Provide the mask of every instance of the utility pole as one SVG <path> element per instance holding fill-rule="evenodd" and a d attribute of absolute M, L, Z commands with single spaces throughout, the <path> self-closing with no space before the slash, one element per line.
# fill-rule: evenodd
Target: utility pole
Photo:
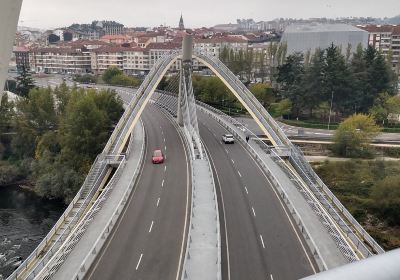
<path fill-rule="evenodd" d="M 328 122 L 328 130 L 330 130 L 331 115 L 332 111 L 333 101 L 333 95 L 334 93 L 332 89 L 331 95 L 331 99 L 330 108 Z"/>

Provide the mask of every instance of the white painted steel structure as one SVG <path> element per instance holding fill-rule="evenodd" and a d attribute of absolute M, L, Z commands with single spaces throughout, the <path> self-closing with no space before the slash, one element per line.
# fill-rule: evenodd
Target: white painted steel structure
<path fill-rule="evenodd" d="M 12 45 L 14 41 L 18 21 L 21 7 L 22 3 L 22 0 L 1 0 L 0 7 L 0 93 L 2 93 L 4 88 L 5 82 L 7 75 L 9 63 L 12 52 Z"/>

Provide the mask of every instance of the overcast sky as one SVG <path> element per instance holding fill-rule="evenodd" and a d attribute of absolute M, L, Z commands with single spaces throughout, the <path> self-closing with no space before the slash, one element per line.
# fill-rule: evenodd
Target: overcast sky
<path fill-rule="evenodd" d="M 20 25 L 43 28 L 52 28 L 64 26 L 68 26 L 73 23 L 88 23 L 96 19 L 116 20 L 127 26 L 157 26 L 163 24 L 171 26 L 177 26 L 180 15 L 182 11 L 186 27 L 190 28 L 194 27 L 211 26 L 220 23 L 236 23 L 236 18 L 252 18 L 257 21 L 264 20 L 270 20 L 280 17 L 304 18 L 317 17 L 328 17 L 333 18 L 355 16 L 390 17 L 400 14 L 400 0 L 384 0 L 380 1 L 372 0 L 194 0 L 85 0 L 23 0 L 20 21 Z"/>

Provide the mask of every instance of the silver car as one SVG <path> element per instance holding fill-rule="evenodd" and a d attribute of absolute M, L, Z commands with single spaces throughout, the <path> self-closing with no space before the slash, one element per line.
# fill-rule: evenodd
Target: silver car
<path fill-rule="evenodd" d="M 222 141 L 226 144 L 232 144 L 234 143 L 234 139 L 233 135 L 229 134 L 225 134 L 223 135 L 222 136 Z"/>

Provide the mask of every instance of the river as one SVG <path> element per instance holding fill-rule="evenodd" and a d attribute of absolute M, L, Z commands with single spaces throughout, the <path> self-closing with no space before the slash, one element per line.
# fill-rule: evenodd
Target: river
<path fill-rule="evenodd" d="M 21 260 L 26 259 L 45 236 L 61 215 L 66 206 L 62 202 L 49 200 L 38 197 L 35 193 L 21 188 L 17 186 L 12 186 L 6 187 L 0 186 L 0 279 L 5 278 L 17 267 Z"/>

